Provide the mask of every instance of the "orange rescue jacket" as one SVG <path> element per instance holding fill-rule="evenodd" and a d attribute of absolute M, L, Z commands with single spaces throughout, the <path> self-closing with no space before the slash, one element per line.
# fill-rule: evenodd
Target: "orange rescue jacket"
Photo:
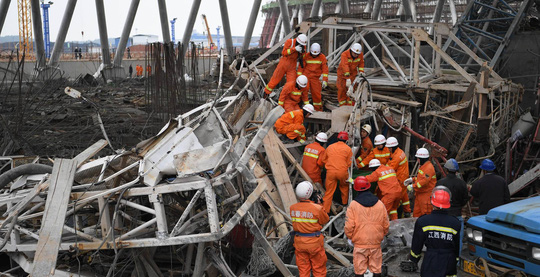
<path fill-rule="evenodd" d="M 349 79 L 349 77 L 352 81 L 357 74 L 357 71 L 364 72 L 364 57 L 362 52 L 355 60 L 352 56 L 350 48 L 342 53 L 340 63 L 338 67 L 337 73 L 338 77 Z"/>
<path fill-rule="evenodd" d="M 280 96 L 278 102 L 279 105 L 283 105 L 285 101 L 291 101 L 295 103 L 300 103 L 301 99 L 305 105 L 309 104 L 308 94 L 309 92 L 309 85 L 304 88 L 298 89 L 296 86 L 296 82 L 287 82 L 283 88 L 280 94 Z"/>
<path fill-rule="evenodd" d="M 322 158 L 319 159 L 318 163 L 319 167 L 324 165 L 328 171 L 338 171 L 340 172 L 347 171 L 350 166 L 352 162 L 352 151 L 350 147 L 342 141 L 337 142 L 327 147 L 326 151 L 323 153 Z"/>
<path fill-rule="evenodd" d="M 431 192 L 435 186 L 436 182 L 437 182 L 435 169 L 431 162 L 432 161 L 428 161 L 419 168 L 417 176 L 413 178 L 413 182 L 412 184 L 415 191 L 421 193 L 427 192 Z"/>
<path fill-rule="evenodd" d="M 380 248 L 382 240 L 389 230 L 389 223 L 387 210 L 382 202 L 379 199 L 373 207 L 366 207 L 355 201 L 352 202 L 347 209 L 346 216 L 346 220 L 344 230 L 346 235 L 353 243 L 356 248 Z"/>
<path fill-rule="evenodd" d="M 381 150 L 377 149 L 379 148 L 374 147 L 371 152 L 370 152 L 366 158 L 360 161 L 358 160 L 360 157 L 357 160 L 357 167 L 362 168 L 369 165 L 369 162 L 373 159 L 377 159 L 380 161 L 381 165 L 386 165 L 388 161 L 390 156 L 390 152 L 388 148 L 386 147 L 385 147 Z"/>
<path fill-rule="evenodd" d="M 293 38 L 286 41 L 282 50 L 282 59 L 286 59 L 287 61 L 292 63 L 292 62 L 296 63 L 298 56 L 299 53 L 296 51 L 295 47 L 297 44 L 297 42 L 295 38 Z"/>
<path fill-rule="evenodd" d="M 373 148 L 373 145 L 371 140 L 368 135 L 366 137 L 362 139 L 361 147 L 360 150 L 360 154 L 357 159 L 357 163 L 359 164 L 369 155 Z"/>
<path fill-rule="evenodd" d="M 390 166 L 380 165 L 376 170 L 366 177 L 369 182 L 377 182 L 379 188 L 382 194 L 383 195 L 391 193 L 401 193 L 402 189 L 399 183 L 397 178 L 396 173 L 393 168 L 389 167 Z"/>
<path fill-rule="evenodd" d="M 317 180 L 312 181 L 316 181 L 321 179 L 321 169 L 317 162 L 326 149 L 317 142 L 312 143 L 307 145 L 304 149 L 303 157 L 302 162 L 302 167 L 312 179 L 314 178 L 310 176 L 318 176 Z"/>
<path fill-rule="evenodd" d="M 390 156 L 389 160 L 387 164 L 387 165 L 395 170 L 397 174 L 397 178 L 401 186 L 402 185 L 403 185 L 404 180 L 408 178 L 409 178 L 409 171 L 408 160 L 406 156 L 405 152 L 398 147 Z"/>
<path fill-rule="evenodd" d="M 294 242 L 294 247 L 301 250 L 314 249 L 324 246 L 324 236 L 321 234 L 316 235 L 329 220 L 329 216 L 324 210 L 322 205 L 316 204 L 312 201 L 308 200 L 303 200 L 298 203 L 291 205 L 290 210 L 290 214 L 292 219 L 293 229 L 296 232 L 300 232 L 295 235 Z"/>
<path fill-rule="evenodd" d="M 328 68 L 326 56 L 322 53 L 315 57 L 312 56 L 311 53 L 304 53 L 303 56 L 303 68 L 298 68 L 298 75 L 304 75 L 310 78 L 319 78 L 322 73 L 323 81 L 328 81 L 328 76 L 329 70 Z"/>

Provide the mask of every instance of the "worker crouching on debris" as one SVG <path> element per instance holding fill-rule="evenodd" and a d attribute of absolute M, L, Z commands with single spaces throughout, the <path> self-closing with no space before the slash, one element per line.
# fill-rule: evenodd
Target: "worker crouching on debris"
<path fill-rule="evenodd" d="M 345 205 L 348 203 L 349 187 L 347 180 L 349 179 L 349 175 L 348 170 L 352 163 L 352 150 L 346 143 L 348 140 L 348 133 L 343 131 L 337 135 L 338 142 L 330 145 L 323 154 L 318 163 L 319 166 L 325 166 L 326 170 L 326 176 L 325 185 L 326 191 L 323 200 L 323 205 L 326 212 L 329 214 L 334 193 L 339 183 L 339 187 L 341 194 L 342 204 Z"/>
<path fill-rule="evenodd" d="M 386 139 L 384 135 L 378 134 L 375 138 L 374 142 L 375 148 L 373 148 L 366 158 L 365 157 L 362 161 L 359 156 L 357 159 L 357 167 L 360 168 L 367 166 L 372 159 L 377 159 L 379 160 L 381 164 L 386 165 L 390 157 L 390 151 L 386 146 L 385 148 Z"/>
<path fill-rule="evenodd" d="M 309 91 L 308 83 L 308 79 L 305 75 L 301 75 L 296 78 L 296 82 L 287 82 L 283 88 L 281 92 L 279 97 L 278 104 L 282 106 L 285 110 L 287 112 L 300 109 L 299 104 L 302 100 L 304 105 L 310 104 L 309 103 L 308 95 Z"/>
<path fill-rule="evenodd" d="M 482 171 L 483 177 L 473 183 L 470 192 L 472 196 L 479 200 L 479 214 L 482 215 L 487 214 L 490 209 L 491 209 L 510 202 L 510 198 L 509 189 L 504 178 L 494 173 L 496 166 L 490 159 L 484 159 L 479 167 Z"/>
<path fill-rule="evenodd" d="M 341 54 L 341 58 L 340 63 L 338 67 L 337 74 L 338 79 L 336 84 L 338 89 L 338 98 L 339 106 L 352 106 L 353 104 L 352 100 L 347 96 L 347 91 L 350 86 L 355 79 L 358 73 L 364 75 L 364 57 L 362 51 L 362 46 L 358 43 L 354 43 L 351 48 L 345 51 Z"/>
<path fill-rule="evenodd" d="M 316 137 L 314 142 L 305 146 L 302 161 L 302 167 L 314 183 L 322 184 L 321 169 L 319 165 L 318 166 L 318 161 L 322 155 L 324 153 L 325 149 L 323 145 L 327 142 L 327 134 L 320 132 Z"/>
<path fill-rule="evenodd" d="M 369 168 L 374 171 L 366 177 L 369 182 L 377 182 L 380 193 L 380 198 L 382 202 L 385 206 L 389 216 L 390 220 L 394 220 L 398 218 L 397 214 L 397 210 L 401 197 L 401 192 L 402 190 L 397 178 L 396 173 L 393 168 L 388 166 L 382 165 L 378 159 L 372 159 L 369 164 Z"/>
<path fill-rule="evenodd" d="M 445 186 L 438 186 L 433 189 L 430 201 L 434 211 L 431 214 L 420 217 L 415 224 L 411 248 L 410 259 L 412 267 L 403 268 L 405 262 L 402 262 L 401 267 L 407 271 L 416 271 L 417 267 L 416 265 L 421 257 L 423 245 L 425 245 L 427 249 L 422 263 L 420 276 L 431 277 L 457 276 L 457 270 L 456 266 L 459 258 L 459 237 L 460 223 L 457 218 L 448 214 L 446 209 L 450 208 L 451 192 Z"/>
<path fill-rule="evenodd" d="M 303 181 L 297 185 L 295 192 L 300 202 L 290 206 L 290 212 L 293 224 L 294 243 L 296 259 L 296 264 L 298 267 L 300 277 L 309 277 L 312 272 L 314 277 L 327 275 L 326 265 L 327 259 L 324 247 L 324 237 L 320 232 L 323 226 L 329 221 L 329 217 L 321 205 L 310 200 L 313 192 L 313 185 L 307 181 Z M 320 204 L 320 199 L 317 200 Z"/>
<path fill-rule="evenodd" d="M 329 71 L 327 63 L 327 60 L 325 55 L 321 53 L 321 46 L 317 43 L 313 43 L 310 48 L 310 53 L 303 55 L 303 67 L 298 69 L 298 75 L 304 75 L 308 78 L 310 93 L 311 91 L 312 100 L 316 111 L 323 111 L 321 91 L 327 87 L 328 83 L 328 75 Z M 322 74 L 322 84 L 320 78 Z"/>
<path fill-rule="evenodd" d="M 346 219 L 344 231 L 349 240 L 349 244 L 354 245 L 353 260 L 355 276 L 359 277 L 364 275 L 368 267 L 375 277 L 382 276 L 382 256 L 381 243 L 385 236 L 389 230 L 389 222 L 386 209 L 381 201 L 368 190 L 372 186 L 365 176 L 358 176 L 354 182 L 354 188 L 358 193 L 354 200 L 349 206 L 346 213 Z"/>
<path fill-rule="evenodd" d="M 270 80 L 265 88 L 265 93 L 266 95 L 270 94 L 277 85 L 282 79 L 285 74 L 287 83 L 292 82 L 296 79 L 296 66 L 298 57 L 305 51 L 305 47 L 307 42 L 307 36 L 303 34 L 299 34 L 296 39 L 290 39 L 285 42 L 282 52 L 282 56 Z"/>
<path fill-rule="evenodd" d="M 299 142 L 304 143 L 306 138 L 305 134 L 307 129 L 303 126 L 304 119 L 315 112 L 314 108 L 311 104 L 307 104 L 301 109 L 284 113 L 276 122 L 274 126 L 275 126 L 277 133 L 285 135 L 289 140 L 293 140 L 297 139 Z"/>
<path fill-rule="evenodd" d="M 398 147 L 398 140 L 394 137 L 389 137 L 386 142 L 386 148 L 388 148 L 390 152 L 390 157 L 388 161 L 387 165 L 395 170 L 399 184 L 400 184 L 401 190 L 400 203 L 403 208 L 404 216 L 409 218 L 411 215 L 411 211 L 407 188 L 404 184 L 404 182 L 409 176 L 409 171 L 408 160 L 404 151 Z"/>
<path fill-rule="evenodd" d="M 429 159 L 429 151 L 425 148 L 419 148 L 414 156 L 419 159 L 420 167 L 417 176 L 406 179 L 404 182 L 410 192 L 414 189 L 415 197 L 415 201 L 413 215 L 415 217 L 419 217 L 426 214 L 430 214 L 432 209 L 430 203 L 430 195 L 437 181 L 435 169 Z"/>

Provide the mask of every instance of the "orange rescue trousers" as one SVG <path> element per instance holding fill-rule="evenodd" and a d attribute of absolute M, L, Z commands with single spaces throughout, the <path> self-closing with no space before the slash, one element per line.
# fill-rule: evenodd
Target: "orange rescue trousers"
<path fill-rule="evenodd" d="M 433 209 L 430 202 L 431 192 L 427 191 L 429 192 L 421 192 L 423 193 L 416 192 L 415 195 L 415 201 L 413 215 L 415 217 L 419 217 L 426 214 L 431 214 L 432 209 Z"/>
<path fill-rule="evenodd" d="M 292 63 L 283 57 L 282 57 L 278 65 L 274 71 L 272 76 L 265 89 L 266 94 L 270 94 L 271 92 L 278 84 L 282 79 L 285 74 L 286 76 L 286 82 L 291 82 L 295 81 L 297 76 L 296 71 L 296 60 Z"/>
<path fill-rule="evenodd" d="M 349 186 L 347 182 L 349 175 L 347 170 L 342 172 L 336 171 L 327 171 L 325 184 L 326 190 L 325 194 L 323 198 L 323 205 L 326 212 L 329 213 L 331 207 L 333 196 L 339 181 L 339 187 L 341 194 L 342 204 L 346 205 L 348 202 L 349 190 Z"/>
<path fill-rule="evenodd" d="M 382 273 L 382 252 L 381 248 L 359 248 L 355 247 L 353 251 L 353 258 L 354 270 L 355 274 L 363 276 L 365 273 L 368 267 L 372 273 Z"/>
<path fill-rule="evenodd" d="M 310 277 L 312 271 L 314 277 L 322 276 L 320 277 L 326 276 L 327 272 L 326 264 L 327 262 L 327 257 L 324 248 L 320 247 L 315 249 L 295 250 L 296 262 L 298 269 L 300 277 Z"/>
<path fill-rule="evenodd" d="M 404 213 L 411 213 L 410 200 L 409 201 L 408 191 L 406 187 L 403 187 L 401 195 L 401 204 Z"/>
<path fill-rule="evenodd" d="M 353 101 L 347 96 L 347 92 L 348 88 L 347 89 L 346 83 L 347 79 L 339 76 L 337 80 L 336 85 L 338 89 L 338 100 L 339 106 L 351 106 L 353 105 Z M 356 76 L 352 76 L 350 78 L 352 82 L 354 80 Z"/>
<path fill-rule="evenodd" d="M 389 216 L 390 220 L 394 220 L 398 219 L 397 211 L 397 207 L 398 209 L 401 198 L 401 193 L 399 192 L 395 192 L 393 193 L 389 193 L 382 195 L 381 202 L 384 204 Z"/>
<path fill-rule="evenodd" d="M 318 76 L 307 76 L 312 99 L 313 105 L 316 111 L 323 111 L 322 100 L 321 91 L 322 93 L 322 84 Z"/>

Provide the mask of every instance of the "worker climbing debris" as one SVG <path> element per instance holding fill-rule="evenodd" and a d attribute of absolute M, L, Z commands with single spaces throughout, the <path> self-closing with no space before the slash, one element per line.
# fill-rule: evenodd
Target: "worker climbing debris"
<path fill-rule="evenodd" d="M 328 85 L 328 73 L 329 73 L 326 56 L 321 52 L 320 44 L 316 43 L 313 43 L 310 48 L 310 53 L 303 53 L 303 67 L 298 69 L 298 75 L 305 75 L 308 79 L 313 105 L 316 111 L 323 111 L 323 105 L 321 93 L 322 89 L 325 89 Z M 322 76 L 322 82 L 319 80 Z"/>
<path fill-rule="evenodd" d="M 402 190 L 400 201 L 400 205 L 402 206 L 404 214 L 406 218 L 411 216 L 411 209 L 408 194 L 407 188 L 404 184 L 404 182 L 409 176 L 409 166 L 407 156 L 403 150 L 398 146 L 398 140 L 394 137 L 389 137 L 386 142 L 385 146 L 390 150 L 390 156 L 387 165 L 393 169 L 396 173 L 397 178 L 399 183 Z"/>
<path fill-rule="evenodd" d="M 348 88 L 352 85 L 358 73 L 359 74 L 364 77 L 364 56 L 362 52 L 362 46 L 358 43 L 354 43 L 350 48 L 346 50 L 341 54 L 341 58 L 339 66 L 337 70 L 337 74 L 338 78 L 336 84 L 338 88 L 338 96 L 339 106 L 352 106 L 353 104 L 352 100 L 346 95 Z"/>
<path fill-rule="evenodd" d="M 308 78 L 303 75 L 299 75 L 294 82 L 287 82 L 281 91 L 279 98 L 278 104 L 282 106 L 285 110 L 285 112 L 288 112 L 300 109 L 300 102 L 304 105 L 309 105 L 308 92 L 309 94 Z"/>
<path fill-rule="evenodd" d="M 314 107 L 310 104 L 306 104 L 302 109 L 286 112 L 276 121 L 275 126 L 277 133 L 284 135 L 286 139 L 292 141 L 297 140 L 301 143 L 304 143 L 306 139 L 306 129 L 303 124 L 306 117 L 308 117 L 315 112 Z"/>
<path fill-rule="evenodd" d="M 307 42 L 307 36 L 303 34 L 299 34 L 295 39 L 290 39 L 286 41 L 281 54 L 282 56 L 277 67 L 274 71 L 272 77 L 266 86 L 265 91 L 266 95 L 270 94 L 285 75 L 287 83 L 293 82 L 297 76 L 297 62 L 299 55 L 302 55 L 305 51 L 306 46 Z"/>
<path fill-rule="evenodd" d="M 318 163 L 319 160 L 324 153 L 325 150 L 324 145 L 328 139 L 326 134 L 321 132 L 315 138 L 315 142 L 307 145 L 304 149 L 302 160 L 302 167 L 314 183 L 323 184 L 321 174 L 321 168 Z"/>

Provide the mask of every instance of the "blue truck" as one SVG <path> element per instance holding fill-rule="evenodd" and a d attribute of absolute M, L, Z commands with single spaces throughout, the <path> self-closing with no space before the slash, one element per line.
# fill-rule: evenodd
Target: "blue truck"
<path fill-rule="evenodd" d="M 487 215 L 476 216 L 469 219 L 465 231 L 465 235 L 468 241 L 470 254 L 474 256 L 483 258 L 490 263 L 518 270 L 534 276 L 540 276 L 540 196 L 538 196 L 500 206 L 489 211 Z"/>

